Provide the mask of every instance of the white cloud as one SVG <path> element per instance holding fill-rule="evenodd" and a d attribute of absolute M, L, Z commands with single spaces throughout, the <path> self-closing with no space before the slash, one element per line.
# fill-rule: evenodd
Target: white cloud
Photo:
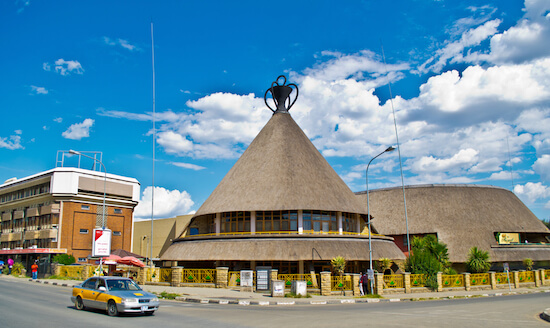
<path fill-rule="evenodd" d="M 546 154 L 545 154 L 536 160 L 532 167 L 535 172 L 540 175 L 543 180 L 546 181 L 550 181 L 550 155 Z"/>
<path fill-rule="evenodd" d="M 82 138 L 89 137 L 89 131 L 92 126 L 93 126 L 95 120 L 87 118 L 81 123 L 77 123 L 73 124 L 64 132 L 62 134 L 63 137 L 68 139 L 77 140 L 81 140 Z"/>
<path fill-rule="evenodd" d="M 79 62 L 71 60 L 72 61 L 66 61 L 62 58 L 61 58 L 55 61 L 54 71 L 63 76 L 66 76 L 71 74 L 69 73 L 83 74 L 84 70 Z M 51 71 L 51 65 L 48 63 L 43 63 L 43 69 L 47 71 Z"/>
<path fill-rule="evenodd" d="M 528 182 L 524 185 L 516 185 L 514 188 L 514 192 L 524 201 L 529 204 L 533 204 L 539 199 L 547 198 L 550 197 L 550 188 L 544 185 L 540 182 L 535 183 L 531 182 Z"/>
<path fill-rule="evenodd" d="M 119 38 L 115 40 L 105 36 L 104 35 L 103 40 L 106 45 L 113 46 L 117 46 L 117 45 L 130 51 L 141 51 L 141 49 L 136 46 L 129 43 L 129 41 L 122 39 Z"/>
<path fill-rule="evenodd" d="M 418 173 L 425 172 L 445 172 L 457 169 L 465 169 L 470 168 L 473 164 L 477 162 L 477 158 L 479 153 L 477 150 L 469 148 L 470 149 L 461 149 L 460 151 L 450 158 L 444 159 L 438 159 L 431 156 L 424 156 L 416 160 L 414 160 L 411 166 L 413 171 Z"/>
<path fill-rule="evenodd" d="M 193 164 L 188 163 L 176 162 L 170 162 L 169 164 L 179 167 L 187 169 L 189 169 L 197 171 L 205 169 L 205 167 Z"/>
<path fill-rule="evenodd" d="M 154 187 L 154 218 L 164 218 L 175 217 L 173 216 L 188 214 L 190 209 L 194 204 L 190 196 L 186 191 L 170 190 L 160 187 Z M 134 217 L 138 219 L 151 218 L 151 209 L 153 194 L 153 188 L 149 185 L 143 192 L 141 199 L 134 212 Z"/>
<path fill-rule="evenodd" d="M 58 123 L 62 123 L 63 119 L 62 117 L 59 117 L 54 119 L 52 120 Z"/>
<path fill-rule="evenodd" d="M 24 148 L 21 144 L 21 136 L 17 134 L 21 134 L 16 132 L 16 134 L 17 135 L 12 135 L 9 137 L 0 137 L 0 148 L 5 148 L 11 150 L 20 149 L 24 149 Z"/>
<path fill-rule="evenodd" d="M 37 86 L 31 85 L 31 89 L 34 95 L 35 94 L 48 94 L 48 90 L 47 89 L 43 87 L 39 87 Z"/>

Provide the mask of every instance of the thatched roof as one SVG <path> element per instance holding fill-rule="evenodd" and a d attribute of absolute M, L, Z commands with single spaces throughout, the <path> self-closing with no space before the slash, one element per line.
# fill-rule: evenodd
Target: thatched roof
<path fill-rule="evenodd" d="M 465 262 L 470 248 L 474 246 L 490 252 L 491 261 L 520 261 L 526 257 L 550 260 L 550 246 L 540 246 L 536 248 L 527 248 L 523 245 L 503 248 L 498 246 L 495 236 L 496 232 L 508 232 L 550 234 L 548 228 L 510 191 L 499 187 L 471 185 L 423 185 L 405 187 L 409 234 L 437 233 L 438 239 L 448 245 L 450 262 Z M 406 226 L 403 202 L 403 194 L 401 186 L 396 188 L 369 190 L 370 212 L 373 218 L 373 225 L 379 233 L 386 235 L 406 235 Z M 363 191 L 356 196 L 366 203 L 366 195 Z"/>
<path fill-rule="evenodd" d="M 336 211 L 355 213 L 366 213 L 366 207 L 360 203 L 353 193 L 323 157 L 288 113 L 276 112 L 232 168 L 196 213 L 194 217 L 220 212 L 239 211 L 294 210 L 302 209 Z"/>
<path fill-rule="evenodd" d="M 165 253 L 161 256 L 161 260 L 182 261 L 213 261 L 217 260 L 238 261 L 282 261 L 315 260 L 330 260 L 337 256 L 342 256 L 349 261 L 365 261 L 369 260 L 368 238 L 340 237 L 292 237 L 284 236 L 283 238 L 265 237 L 256 236 L 256 238 L 229 238 L 207 239 L 188 239 L 175 241 Z M 390 238 L 380 238 L 375 237 L 372 239 L 373 259 L 384 257 L 396 260 L 404 260 L 405 256 L 393 242 Z"/>

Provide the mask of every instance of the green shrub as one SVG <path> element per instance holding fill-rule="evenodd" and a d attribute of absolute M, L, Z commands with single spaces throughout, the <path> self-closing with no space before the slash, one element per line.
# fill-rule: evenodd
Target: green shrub
<path fill-rule="evenodd" d="M 19 276 L 21 275 L 24 268 L 23 264 L 19 262 L 15 262 L 13 265 L 12 270 L 12 275 Z"/>
<path fill-rule="evenodd" d="M 468 258 L 466 264 L 466 269 L 471 273 L 484 273 L 488 272 L 491 266 L 491 263 L 489 259 L 489 253 L 480 249 L 476 247 L 472 247 L 469 251 Z"/>
<path fill-rule="evenodd" d="M 532 259 L 530 258 L 525 258 L 523 261 L 523 265 L 525 266 L 526 270 L 531 271 L 533 267 L 534 263 Z"/>
<path fill-rule="evenodd" d="M 76 258 L 75 260 L 74 256 L 67 254 L 59 254 L 55 256 L 54 255 L 53 261 L 63 265 L 68 265 L 73 264 L 76 262 Z"/>
<path fill-rule="evenodd" d="M 423 238 L 414 237 L 411 243 L 412 249 L 411 255 L 407 258 L 406 265 L 406 270 L 413 274 L 426 274 L 426 279 L 425 286 L 434 290 L 437 290 L 437 273 L 441 271 L 452 270 L 448 261 L 448 250 L 446 245 L 438 241 L 436 237 L 432 235 L 428 235 Z"/>

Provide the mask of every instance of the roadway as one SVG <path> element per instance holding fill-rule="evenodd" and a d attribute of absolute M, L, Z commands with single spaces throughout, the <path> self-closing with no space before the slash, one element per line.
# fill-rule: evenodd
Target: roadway
<path fill-rule="evenodd" d="M 33 283 L 26 280 L 2 280 L 0 282 L 0 326 L 7 328 L 42 327 L 137 327 L 264 327 L 353 327 L 360 326 L 373 327 L 377 326 L 396 327 L 550 327 L 550 323 L 542 320 L 539 316 L 543 309 L 550 307 L 550 296 L 546 293 L 525 294 L 498 297 L 409 302 L 344 304 L 336 305 L 253 306 L 187 303 L 176 301 L 161 301 L 161 309 L 153 316 L 142 316 L 128 315 L 120 317 L 109 317 L 105 312 L 89 310 L 78 311 L 70 301 L 71 288 Z"/>

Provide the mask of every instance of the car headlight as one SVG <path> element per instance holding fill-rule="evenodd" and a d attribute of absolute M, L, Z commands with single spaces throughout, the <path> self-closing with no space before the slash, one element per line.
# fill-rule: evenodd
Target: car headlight
<path fill-rule="evenodd" d="M 136 298 L 126 298 L 122 300 L 122 303 L 138 303 L 138 299 Z"/>
<path fill-rule="evenodd" d="M 149 301 L 154 302 L 158 302 L 159 300 L 159 299 L 155 297 L 156 298 L 153 298 Z"/>

